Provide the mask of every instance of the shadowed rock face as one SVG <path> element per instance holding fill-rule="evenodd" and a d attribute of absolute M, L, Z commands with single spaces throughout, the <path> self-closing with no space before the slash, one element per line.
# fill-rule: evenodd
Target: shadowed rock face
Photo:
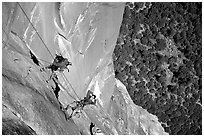
<path fill-rule="evenodd" d="M 3 42 L 2 47 L 2 120 L 3 124 L 2 128 L 3 134 L 12 134 L 65 135 L 69 134 L 73 135 L 86 134 L 105 134 L 109 135 L 116 134 L 166 134 L 158 121 L 157 117 L 150 114 L 145 110 L 135 105 L 130 98 L 124 85 L 114 78 L 114 70 L 113 66 L 112 55 L 121 24 L 124 5 L 126 3 L 29 3 L 19 3 L 21 7 L 15 3 L 3 3 L 3 34 L 2 38 Z M 96 105 L 89 105 L 85 106 L 82 112 L 66 121 L 65 113 L 61 109 L 74 100 L 79 100 L 85 96 L 88 89 L 92 90 L 97 99 Z M 55 52 L 59 52 L 71 62 L 70 72 L 56 72 L 56 79 L 50 78 L 52 72 L 43 68 L 52 62 L 51 53 L 53 56 Z M 50 52 L 44 47 L 41 41 L 23 13 L 22 8 L 38 31 Z M 93 132 L 89 130 L 92 121 Z"/>
<path fill-rule="evenodd" d="M 2 134 L 5 135 L 36 135 L 36 132 L 34 130 L 24 123 L 24 122 L 11 119 L 2 119 Z"/>

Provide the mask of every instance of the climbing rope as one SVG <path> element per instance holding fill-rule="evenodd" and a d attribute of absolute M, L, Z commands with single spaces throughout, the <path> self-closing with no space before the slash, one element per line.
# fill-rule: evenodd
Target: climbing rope
<path fill-rule="evenodd" d="M 21 9 L 24 14 L 31 25 L 37 34 L 38 36 L 41 40 L 43 44 L 49 53 L 52 57 L 54 60 L 54 57 L 48 48 L 40 35 L 32 23 L 23 9 L 19 3 L 18 1 L 17 3 L 18 5 Z"/>

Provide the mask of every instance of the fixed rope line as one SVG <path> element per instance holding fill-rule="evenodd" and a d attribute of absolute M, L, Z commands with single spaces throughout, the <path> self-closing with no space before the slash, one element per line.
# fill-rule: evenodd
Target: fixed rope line
<path fill-rule="evenodd" d="M 64 73 L 63 74 L 62 73 L 63 77 L 65 80 L 66 81 L 68 82 L 71 88 L 75 94 L 78 99 L 80 99 L 78 95 L 77 94 L 69 81 L 66 77 Z M 67 86 L 68 88 L 68 85 Z"/>
<path fill-rule="evenodd" d="M 54 60 L 54 57 L 51 53 L 49 49 L 46 45 L 45 43 L 39 34 L 37 30 L 32 23 L 23 9 L 19 3 L 17 1 L 17 3 L 26 17 L 31 25 L 32 25 L 33 29 L 34 29 L 38 36 L 41 40 L 44 45 Z M 67 81 L 74 92 L 78 98 L 79 98 L 74 89 L 66 77 L 65 77 L 66 81 Z M 67 83 L 65 82 L 67 86 L 68 87 Z M 66 76 L 64 74 L 62 75 Z"/>
<path fill-rule="evenodd" d="M 41 40 L 43 44 L 48 51 L 54 60 L 54 56 L 53 56 L 48 48 L 40 35 L 36 29 L 33 25 L 32 23 L 23 9 L 19 3 L 17 1 L 17 3 L 26 17 L 33 28 L 37 34 L 38 36 Z"/>

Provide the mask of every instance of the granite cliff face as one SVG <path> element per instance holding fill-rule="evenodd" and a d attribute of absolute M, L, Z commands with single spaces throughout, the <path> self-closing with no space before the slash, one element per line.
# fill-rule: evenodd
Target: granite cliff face
<path fill-rule="evenodd" d="M 137 134 L 166 134 L 158 121 L 157 117 L 150 114 L 145 110 L 133 103 L 125 87 L 120 81 L 115 78 L 112 55 L 119 32 L 125 3 L 2 3 L 3 14 L 2 21 L 2 115 L 2 134 L 100 134 Z M 85 96 L 89 88 L 97 96 L 97 102 L 95 106 L 91 105 L 85 106 L 82 112 L 79 116 L 74 116 L 68 120 L 65 119 L 65 113 L 60 109 L 75 100 L 79 100 Z M 72 66 L 69 66 L 69 72 L 55 72 L 58 80 L 54 79 L 48 80 L 51 74 L 51 70 L 41 70 L 52 62 L 55 53 L 61 54 L 72 62 Z M 93 128 L 90 130 L 92 124 Z"/>

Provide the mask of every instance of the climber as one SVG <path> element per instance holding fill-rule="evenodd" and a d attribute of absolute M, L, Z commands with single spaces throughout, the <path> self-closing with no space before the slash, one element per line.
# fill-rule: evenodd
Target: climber
<path fill-rule="evenodd" d="M 64 71 L 64 69 L 67 69 L 69 73 L 68 65 L 72 65 L 72 63 L 68 61 L 68 59 L 63 57 L 62 55 L 57 55 L 56 53 L 56 56 L 52 64 L 44 68 L 51 69 L 52 72 L 60 70 L 58 71 Z"/>
<path fill-rule="evenodd" d="M 50 81 L 48 80 L 52 79 L 54 72 L 57 71 L 63 72 L 66 68 L 67 69 L 69 73 L 68 65 L 72 65 L 72 63 L 68 61 L 68 59 L 63 57 L 62 55 L 57 55 L 56 53 L 56 58 L 55 56 L 53 63 L 48 66 L 44 68 L 40 69 L 40 71 L 44 71 L 44 69 L 51 69 L 52 73 L 50 77 L 47 81 Z"/>
<path fill-rule="evenodd" d="M 69 120 L 72 116 L 77 114 L 82 113 L 83 108 L 87 105 L 95 105 L 96 103 L 96 97 L 91 90 L 88 90 L 86 97 L 85 97 L 82 99 L 78 101 L 73 101 L 72 103 L 68 104 L 66 108 L 65 109 L 66 112 L 67 110 L 66 114 L 69 116 L 66 116 L 66 119 Z M 68 114 L 68 111 L 72 111 L 71 112 L 71 114 Z"/>

